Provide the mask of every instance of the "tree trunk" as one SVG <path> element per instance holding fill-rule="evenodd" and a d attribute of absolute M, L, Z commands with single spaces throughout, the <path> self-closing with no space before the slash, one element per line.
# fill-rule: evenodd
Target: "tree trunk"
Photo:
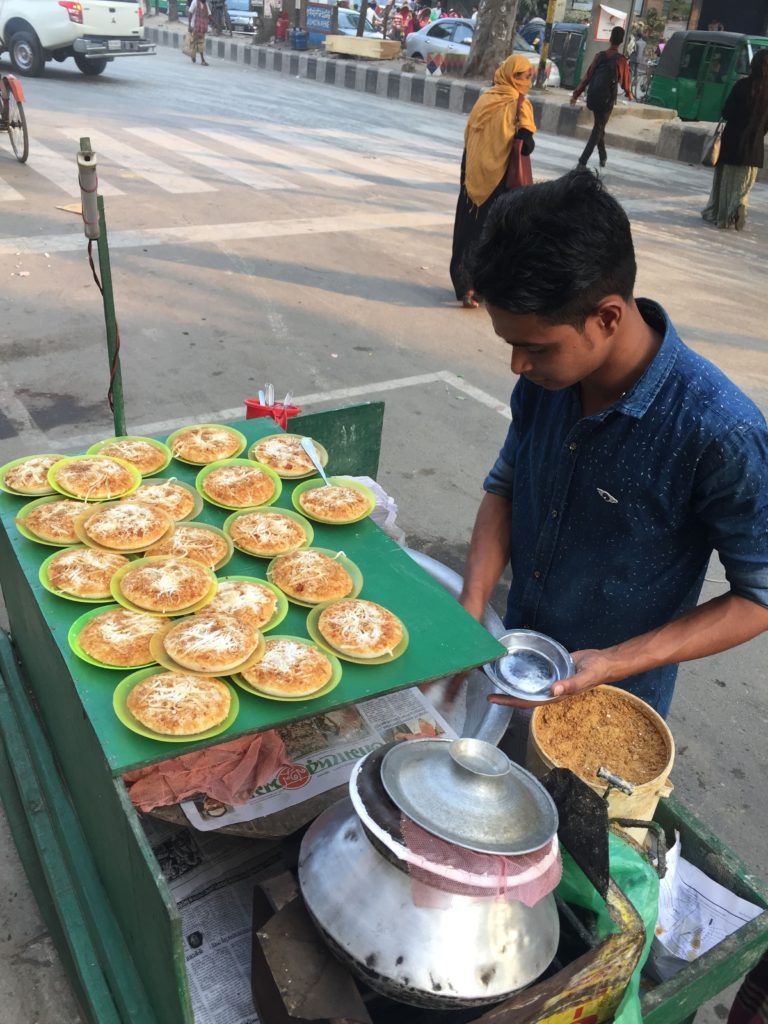
<path fill-rule="evenodd" d="M 518 0 L 484 0 L 479 10 L 470 53 L 465 65 L 464 77 L 481 77 L 492 80 L 494 71 L 512 51 Z"/>
<path fill-rule="evenodd" d="M 368 0 L 360 0 L 359 18 L 356 33 L 357 37 L 363 37 L 366 25 L 366 17 L 368 9 Z"/>
<path fill-rule="evenodd" d="M 388 0 L 382 14 L 382 34 L 385 39 L 387 36 L 387 32 L 390 15 L 395 3 L 395 0 Z"/>
<path fill-rule="evenodd" d="M 179 21 L 179 7 L 178 0 L 168 0 L 168 7 L 167 14 L 169 22 Z"/>

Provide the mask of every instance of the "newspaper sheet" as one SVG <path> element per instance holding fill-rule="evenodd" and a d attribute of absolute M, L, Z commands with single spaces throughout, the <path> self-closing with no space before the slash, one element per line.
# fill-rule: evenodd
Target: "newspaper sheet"
<path fill-rule="evenodd" d="M 238 806 L 220 804 L 202 797 L 181 803 L 181 808 L 193 826 L 200 831 L 214 830 L 230 824 L 247 822 L 283 810 L 336 787 L 346 784 L 356 761 L 378 747 L 393 740 L 418 735 L 456 737 L 456 733 L 418 688 L 411 688 L 287 725 L 280 730 L 292 763 L 283 767 L 271 781 L 257 789 L 250 800 Z"/>
<path fill-rule="evenodd" d="M 282 871 L 278 843 L 206 835 L 144 817 L 143 825 L 181 915 L 185 961 L 195 1024 L 259 1024 L 252 997 L 250 979 L 253 893 L 256 881 Z"/>
<path fill-rule="evenodd" d="M 762 908 L 740 898 L 710 878 L 681 856 L 680 836 L 676 833 L 676 843 L 667 854 L 667 874 L 660 884 L 659 911 L 651 958 L 655 975 L 662 981 L 671 977 L 687 963 L 700 957 L 762 912 Z"/>

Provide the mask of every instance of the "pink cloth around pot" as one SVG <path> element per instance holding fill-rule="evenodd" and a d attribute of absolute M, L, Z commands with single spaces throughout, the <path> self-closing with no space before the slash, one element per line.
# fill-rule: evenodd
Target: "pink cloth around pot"
<path fill-rule="evenodd" d="M 257 787 L 270 781 L 282 765 L 290 763 L 283 740 L 275 729 L 263 733 L 244 737 L 187 754 L 127 773 L 123 776 L 131 801 L 139 810 L 147 812 L 157 807 L 172 805 L 198 794 L 203 794 L 222 803 L 233 805 L 245 803 Z"/>

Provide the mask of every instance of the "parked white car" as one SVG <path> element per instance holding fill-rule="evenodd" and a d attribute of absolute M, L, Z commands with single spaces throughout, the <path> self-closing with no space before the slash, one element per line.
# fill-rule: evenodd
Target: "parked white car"
<path fill-rule="evenodd" d="M 79 69 L 86 75 L 98 75 L 104 71 L 108 63 L 118 56 L 153 54 L 156 46 L 144 39 L 144 10 L 142 0 L 0 0 L 0 52 L 7 51 L 14 69 L 19 75 L 35 76 L 40 74 L 46 62 L 52 60 L 60 62 L 72 56 Z"/>
<path fill-rule="evenodd" d="M 409 34 L 405 44 L 406 56 L 416 59 L 428 60 L 435 55 L 468 57 L 470 50 L 475 26 L 471 19 L 459 18 L 440 18 L 421 29 Z M 517 32 L 513 42 L 513 53 L 525 56 L 530 62 L 534 70 L 538 70 L 540 58 L 538 52 Z M 545 87 L 560 87 L 560 74 L 558 68 L 551 60 L 547 60 Z"/>

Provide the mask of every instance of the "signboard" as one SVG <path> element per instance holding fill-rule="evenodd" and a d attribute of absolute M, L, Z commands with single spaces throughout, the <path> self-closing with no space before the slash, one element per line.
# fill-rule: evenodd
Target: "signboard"
<path fill-rule="evenodd" d="M 609 41 L 611 30 L 616 27 L 626 27 L 627 13 L 623 11 L 601 4 L 599 8 L 599 14 L 597 22 L 595 37 L 596 41 Z"/>
<path fill-rule="evenodd" d="M 335 30 L 335 5 L 308 1 L 305 6 L 306 28 L 309 32 L 313 32 L 325 34 L 332 34 Z"/>

